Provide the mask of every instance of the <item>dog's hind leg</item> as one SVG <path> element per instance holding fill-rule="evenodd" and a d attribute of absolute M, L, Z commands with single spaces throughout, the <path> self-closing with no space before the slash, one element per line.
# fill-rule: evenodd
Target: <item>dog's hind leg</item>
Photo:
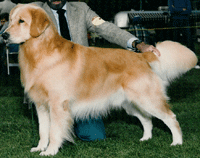
<path fill-rule="evenodd" d="M 128 113 L 126 114 L 132 115 L 138 118 L 140 121 L 143 127 L 144 133 L 143 132 L 143 136 L 140 140 L 140 141 L 144 141 L 152 138 L 152 128 L 153 128 L 151 116 L 145 113 L 146 112 L 141 112 L 137 107 L 132 104 L 134 103 L 126 103 L 122 105 L 125 110 Z"/>
<path fill-rule="evenodd" d="M 50 123 L 49 114 L 48 110 L 44 105 L 36 104 L 37 113 L 38 115 L 39 127 L 39 131 L 40 139 L 37 147 L 32 148 L 31 151 L 32 152 L 42 151 L 46 150 L 47 147 L 49 142 L 49 129 Z"/>
<path fill-rule="evenodd" d="M 73 123 L 73 119 L 72 119 L 69 105 L 68 101 L 59 102 L 59 98 L 54 97 L 49 103 L 50 113 L 50 134 L 49 145 L 46 151 L 40 153 L 40 155 L 45 156 L 53 155 L 57 154 L 58 151 L 62 144 L 65 139 L 73 142 L 73 138 L 71 136 L 71 130 Z"/>
<path fill-rule="evenodd" d="M 179 123 L 176 119 L 176 115 L 169 109 L 169 105 L 165 102 L 159 107 L 161 108 L 154 111 L 150 111 L 154 116 L 162 120 L 170 129 L 173 137 L 173 141 L 171 145 L 181 145 L 183 141 L 182 138 L 182 133 Z"/>
<path fill-rule="evenodd" d="M 155 117 L 156 117 L 161 120 L 168 126 L 171 131 L 173 137 L 173 141 L 171 145 L 181 145 L 182 143 L 182 134 L 180 126 L 177 120 L 176 119 L 176 115 L 169 109 L 169 105 L 165 102 L 167 101 L 162 101 L 164 102 L 157 106 L 154 106 L 157 104 L 155 104 L 149 109 L 148 110 L 149 113 Z"/>
<path fill-rule="evenodd" d="M 136 105 L 140 110 L 160 119 L 168 126 L 171 131 L 173 137 L 173 141 L 172 145 L 182 144 L 182 134 L 181 129 L 174 113 L 170 110 L 169 106 L 166 102 L 166 97 L 164 93 L 164 88 L 161 81 L 154 75 L 150 75 L 152 76 L 144 76 L 144 78 L 135 82 L 129 83 L 127 88 L 125 90 L 129 100 L 136 104 Z"/>

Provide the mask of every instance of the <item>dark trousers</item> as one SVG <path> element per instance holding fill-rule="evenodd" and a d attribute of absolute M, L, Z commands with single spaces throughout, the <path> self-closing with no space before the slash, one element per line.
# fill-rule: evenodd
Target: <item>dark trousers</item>
<path fill-rule="evenodd" d="M 171 21 L 172 19 L 173 35 L 173 40 L 179 42 L 184 45 L 185 45 L 193 51 L 195 52 L 194 43 L 191 31 L 189 18 L 185 18 L 181 19 L 172 18 Z"/>

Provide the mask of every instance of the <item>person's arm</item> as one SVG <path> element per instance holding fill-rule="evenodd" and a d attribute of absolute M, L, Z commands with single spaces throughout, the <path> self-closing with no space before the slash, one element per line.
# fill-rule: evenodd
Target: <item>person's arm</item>
<path fill-rule="evenodd" d="M 135 45 L 135 41 L 139 39 L 127 31 L 121 29 L 114 24 L 109 22 L 105 21 L 98 16 L 95 12 L 90 9 L 90 7 L 86 6 L 85 6 L 87 11 L 86 20 L 87 20 L 88 30 L 94 32 L 95 32 L 100 36 L 112 43 L 118 44 L 118 45 L 123 47 L 124 48 L 130 47 L 130 42 L 133 49 Z M 138 43 L 137 47 L 141 52 L 150 51 L 154 51 L 159 57 L 160 55 L 160 54 L 158 50 L 153 46 L 148 45 L 143 42 L 139 44 Z"/>
<path fill-rule="evenodd" d="M 127 48 L 127 44 L 129 39 L 134 38 L 134 40 L 139 39 L 130 33 L 126 31 L 121 29 L 114 24 L 107 21 L 105 21 L 98 15 L 92 10 L 91 9 L 87 4 L 84 3 L 80 6 L 82 6 L 84 10 L 85 10 L 87 27 L 88 31 L 95 32 L 100 36 L 105 39 L 112 43 L 114 43 L 124 48 Z"/>

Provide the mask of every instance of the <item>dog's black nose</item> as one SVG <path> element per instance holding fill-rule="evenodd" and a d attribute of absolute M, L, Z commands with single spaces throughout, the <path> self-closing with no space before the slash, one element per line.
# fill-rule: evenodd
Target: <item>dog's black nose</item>
<path fill-rule="evenodd" d="M 8 40 L 9 36 L 10 37 L 9 33 L 6 32 L 2 34 L 2 36 L 4 40 Z"/>

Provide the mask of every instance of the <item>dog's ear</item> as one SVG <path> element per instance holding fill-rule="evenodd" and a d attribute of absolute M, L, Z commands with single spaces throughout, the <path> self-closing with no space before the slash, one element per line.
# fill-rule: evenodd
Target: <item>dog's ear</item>
<path fill-rule="evenodd" d="M 32 20 L 30 28 L 30 35 L 35 38 L 41 35 L 46 29 L 49 25 L 50 24 L 50 20 L 48 19 L 47 15 L 43 10 L 39 9 L 35 9 L 31 11 L 32 19 Z"/>

